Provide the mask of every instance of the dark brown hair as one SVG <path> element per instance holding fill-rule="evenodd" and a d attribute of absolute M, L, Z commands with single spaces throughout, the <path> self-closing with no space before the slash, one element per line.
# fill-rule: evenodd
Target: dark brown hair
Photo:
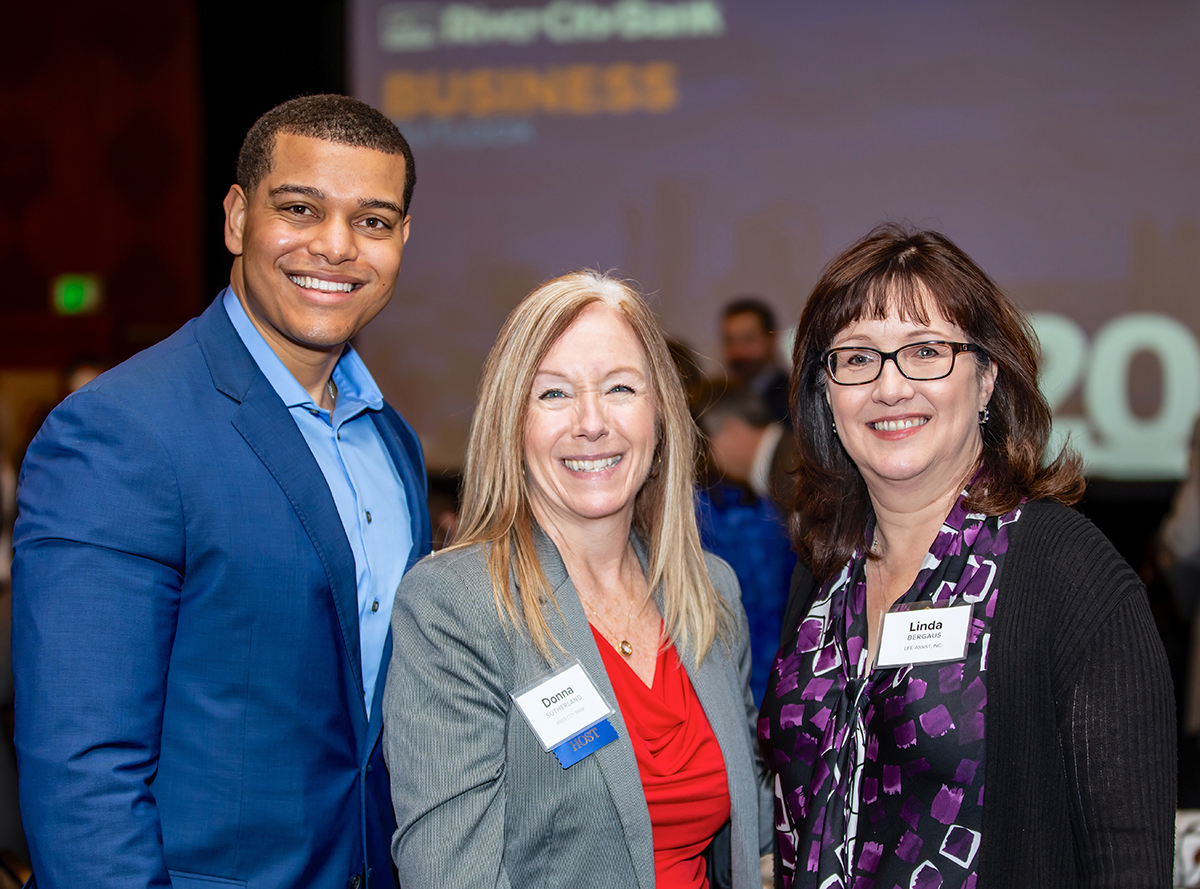
<path fill-rule="evenodd" d="M 248 196 L 271 171 L 277 134 L 283 133 L 380 151 L 386 154 L 402 156 L 405 164 L 404 209 L 407 214 L 415 182 L 415 169 L 411 148 L 396 126 L 389 118 L 368 104 L 350 97 L 332 94 L 302 96 L 283 103 L 264 113 L 250 128 L 240 149 L 237 164 L 237 183 Z"/>
<path fill-rule="evenodd" d="M 824 392 L 827 384 L 823 356 L 839 332 L 862 318 L 882 319 L 895 310 L 903 319 L 927 324 L 927 300 L 987 353 L 976 357 L 984 366 L 990 358 L 999 369 L 989 406 L 990 419 L 982 428 L 984 482 L 971 491 L 966 502 L 970 510 L 996 516 L 1009 511 L 1024 498 L 1053 500 L 1069 505 L 1081 498 L 1084 486 L 1079 457 L 1066 447 L 1049 465 L 1042 465 L 1051 429 L 1051 412 L 1037 385 L 1041 351 L 1028 321 L 983 270 L 949 239 L 935 231 L 911 231 L 897 224 L 882 224 L 829 262 L 802 311 L 794 346 L 791 384 L 792 420 L 799 447 L 795 502 L 789 528 L 798 551 L 818 582 L 827 580 L 849 560 L 858 546 L 863 545 L 871 507 L 865 482 L 831 427 L 833 418 Z"/>
<path fill-rule="evenodd" d="M 741 314 L 753 314 L 757 316 L 764 333 L 770 335 L 775 333 L 778 328 L 774 311 L 759 297 L 752 295 L 744 295 L 727 304 L 722 311 L 722 318 L 726 319 Z"/>

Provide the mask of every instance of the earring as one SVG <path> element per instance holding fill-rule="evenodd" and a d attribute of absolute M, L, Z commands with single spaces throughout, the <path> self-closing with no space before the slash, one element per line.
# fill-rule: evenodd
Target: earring
<path fill-rule="evenodd" d="M 988 406 L 986 405 L 979 411 L 978 418 L 979 425 L 983 426 L 987 424 L 990 418 L 990 412 Z"/>
<path fill-rule="evenodd" d="M 834 434 L 836 437 L 837 433 L 836 420 L 832 420 L 834 421 L 831 421 L 831 427 Z"/>
<path fill-rule="evenodd" d="M 660 471 L 662 464 L 662 455 L 660 450 L 656 448 L 652 461 L 652 465 L 646 479 L 648 481 L 657 477 Z"/>

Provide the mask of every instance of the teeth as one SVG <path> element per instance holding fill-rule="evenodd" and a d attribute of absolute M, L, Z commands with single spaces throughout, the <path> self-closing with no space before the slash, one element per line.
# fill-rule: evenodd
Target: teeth
<path fill-rule="evenodd" d="M 881 431 L 899 431 L 926 424 L 927 419 L 921 418 L 913 418 L 911 419 L 888 421 L 879 421 L 871 425 L 875 429 Z"/>
<path fill-rule="evenodd" d="M 595 460 L 577 460 L 565 459 L 564 462 L 567 467 L 573 471 L 590 472 L 598 472 L 614 466 L 621 460 L 620 455 L 608 458 Z"/>
<path fill-rule="evenodd" d="M 314 289 L 327 292 L 350 292 L 354 285 L 350 283 L 341 283 L 325 281 L 317 278 L 302 276 L 294 276 L 288 275 L 289 279 L 298 286 L 310 289 Z"/>

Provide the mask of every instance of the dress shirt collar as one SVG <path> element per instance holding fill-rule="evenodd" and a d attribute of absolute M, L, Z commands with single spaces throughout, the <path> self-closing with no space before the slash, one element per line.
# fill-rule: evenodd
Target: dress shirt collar
<path fill-rule="evenodd" d="M 261 371 L 288 408 L 302 407 L 312 410 L 320 410 L 309 394 L 297 381 L 251 321 L 231 287 L 227 287 L 222 294 L 223 304 L 232 324 Z M 380 410 L 383 405 L 382 394 L 361 359 L 350 345 L 346 344 L 332 375 L 338 393 L 336 411 L 339 419 L 347 419 L 365 409 Z"/>

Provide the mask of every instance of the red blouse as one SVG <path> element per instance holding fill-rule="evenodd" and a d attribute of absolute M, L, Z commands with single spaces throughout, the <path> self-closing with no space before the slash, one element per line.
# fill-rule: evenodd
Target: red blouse
<path fill-rule="evenodd" d="M 614 650 L 597 628 L 591 627 L 624 720 L 629 730 L 652 823 L 656 889 L 707 889 L 709 884 L 703 852 L 730 815 L 730 801 L 723 757 L 717 741 L 673 645 L 667 646 L 658 654 L 652 686 L 648 688 L 619 653 Z"/>

